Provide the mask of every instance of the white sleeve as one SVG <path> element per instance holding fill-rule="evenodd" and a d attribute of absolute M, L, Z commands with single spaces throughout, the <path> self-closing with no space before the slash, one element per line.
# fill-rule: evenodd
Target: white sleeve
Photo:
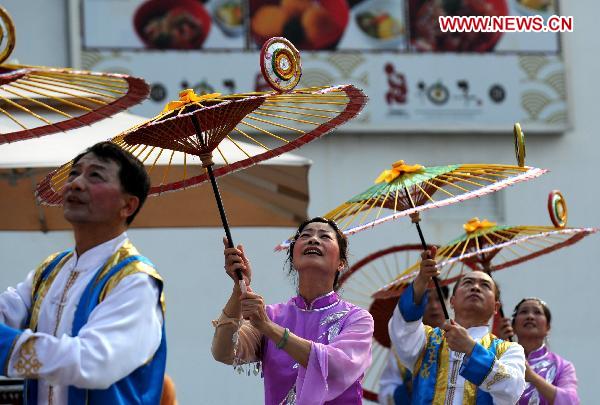
<path fill-rule="evenodd" d="M 33 269 L 27 276 L 25 280 L 17 285 L 16 288 L 10 287 L 0 295 L 0 322 L 10 327 L 17 329 L 23 329 L 29 317 L 29 313 L 31 306 L 31 297 L 32 283 L 35 272 Z"/>
<path fill-rule="evenodd" d="M 379 382 L 378 402 L 382 405 L 394 405 L 394 392 L 397 387 L 404 384 L 400 371 L 397 364 L 397 359 L 393 352 L 394 348 L 392 347 L 389 352 L 386 366 L 381 375 Z"/>
<path fill-rule="evenodd" d="M 494 356 L 493 353 L 486 349 L 480 344 L 476 344 L 471 354 L 461 367 L 460 374 L 466 379 L 479 386 L 480 389 L 488 393 L 492 396 L 494 404 L 499 405 L 513 405 L 518 401 L 525 388 L 525 360 L 524 349 L 519 345 L 513 342 L 499 359 Z"/>
<path fill-rule="evenodd" d="M 85 389 L 105 389 L 115 382 L 123 378 L 148 361 L 155 353 L 161 342 L 163 316 L 159 301 L 159 288 L 154 279 L 147 275 L 138 273 L 124 278 L 91 313 L 87 322 L 76 337 L 64 335 L 57 337 L 43 333 L 34 333 L 28 328 L 18 337 L 9 361 L 8 376 L 13 377 L 43 378 L 53 385 L 71 385 Z"/>
<path fill-rule="evenodd" d="M 414 366 L 418 358 L 425 346 L 426 338 L 425 326 L 422 322 L 422 316 L 427 300 L 427 294 L 423 298 L 421 304 L 418 305 L 413 302 L 413 289 L 411 284 L 401 296 L 398 304 L 394 310 L 392 317 L 388 325 L 388 330 L 392 344 L 395 348 L 401 363 L 414 374 Z M 404 320 L 406 316 L 413 321 Z M 399 309 L 402 308 L 402 313 Z"/>

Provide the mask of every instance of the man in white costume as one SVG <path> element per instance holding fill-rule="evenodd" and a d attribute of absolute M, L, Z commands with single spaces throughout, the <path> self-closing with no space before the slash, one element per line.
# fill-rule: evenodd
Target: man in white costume
<path fill-rule="evenodd" d="M 456 283 L 450 301 L 455 313 L 455 319 L 446 322 L 441 329 L 424 325 L 421 320 L 427 300 L 438 297 L 428 297 L 427 288 L 433 277 L 439 275 L 434 258 L 436 253 L 434 249 L 423 253 L 418 276 L 403 294 L 389 324 L 389 333 L 400 360 L 413 374 L 411 400 L 413 404 L 515 404 L 524 390 L 525 357 L 523 348 L 518 344 L 501 340 L 489 333 L 488 321 L 499 308 L 499 290 L 489 275 L 478 271 L 466 273 Z"/>
<path fill-rule="evenodd" d="M 146 199 L 150 185 L 148 176 L 141 162 L 114 144 L 103 142 L 93 146 L 75 158 L 62 194 L 64 216 L 72 225 L 75 242 L 74 248 L 49 257 L 21 283 L 0 295 L 0 362 L 5 376 L 26 378 L 25 395 L 28 404 L 159 404 L 166 359 L 162 290 L 162 280 L 149 260 L 140 255 L 128 239 L 126 230 Z"/>

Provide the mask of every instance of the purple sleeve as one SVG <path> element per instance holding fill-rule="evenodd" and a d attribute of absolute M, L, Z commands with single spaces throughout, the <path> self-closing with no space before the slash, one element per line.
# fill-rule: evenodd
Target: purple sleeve
<path fill-rule="evenodd" d="M 557 388 L 554 403 L 556 405 L 578 405 L 580 402 L 577 392 L 577 378 L 573 364 L 565 360 L 564 363 L 563 368 L 557 380 L 553 383 Z"/>
<path fill-rule="evenodd" d="M 340 334 L 327 344 L 312 343 L 307 368 L 300 367 L 296 384 L 297 404 L 311 404 L 329 401 L 339 396 L 362 376 L 371 363 L 371 346 L 374 324 L 372 317 L 367 311 L 362 310 L 351 314 Z"/>

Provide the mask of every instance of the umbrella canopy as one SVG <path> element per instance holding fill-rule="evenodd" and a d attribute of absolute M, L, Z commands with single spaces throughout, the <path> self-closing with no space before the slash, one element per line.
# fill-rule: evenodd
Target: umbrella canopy
<path fill-rule="evenodd" d="M 323 216 L 335 220 L 347 236 L 365 230 L 383 223 L 423 211 L 456 203 L 495 192 L 514 184 L 535 178 L 547 172 L 547 170 L 533 167 L 495 164 L 458 164 L 442 166 L 425 167 L 421 165 L 408 165 L 402 160 L 394 162 L 391 169 L 383 171 L 375 180 L 376 184 L 345 202 Z M 277 246 L 276 251 L 289 247 L 289 239 Z"/>
<path fill-rule="evenodd" d="M 99 73 L 62 68 L 56 68 L 2 63 L 10 56 L 15 44 L 15 30 L 14 25 L 8 13 L 0 6 L 0 43 L 4 46 L 0 50 L 0 103 L 0 121 L 2 128 L 0 135 L 0 144 L 34 138 L 91 124 L 124 110 L 144 100 L 149 92 L 149 86 L 141 79 L 121 74 Z"/>
<path fill-rule="evenodd" d="M 366 102 L 366 98 L 361 91 L 350 85 L 313 89 L 304 89 L 285 94 L 267 93 L 254 93 L 224 96 L 216 94 L 202 96 L 190 95 L 201 99 L 161 113 L 156 117 L 113 138 L 112 141 L 129 151 L 145 163 L 153 177 L 150 195 L 155 195 L 190 187 L 206 182 L 210 177 L 201 166 L 202 159 L 211 156 L 215 163 L 214 174 L 217 177 L 249 167 L 260 162 L 267 161 L 320 137 L 335 127 L 355 116 Z M 66 163 L 37 187 L 38 198 L 45 204 L 59 204 L 61 190 L 70 169 L 70 163 Z M 182 162 L 184 170 L 180 172 L 173 171 L 168 163 Z M 197 135 L 192 119 L 197 119 L 202 133 Z M 182 98 L 188 97 L 191 93 L 182 93 Z M 187 169 L 190 164 L 195 164 L 196 168 Z"/>
<path fill-rule="evenodd" d="M 90 145 L 107 139 L 112 134 L 145 122 L 145 118 L 126 113 L 119 114 L 90 126 L 55 135 L 50 138 L 32 139 L 0 147 L 0 192 L 5 197 L 0 199 L 0 208 L 4 214 L 0 218 L 0 230 L 55 230 L 70 229 L 69 224 L 63 219 L 61 209 L 36 205 L 33 192 L 37 183 L 43 179 L 57 166 L 67 162 Z M 222 180 L 223 195 L 229 206 L 231 221 L 234 226 L 293 226 L 306 218 L 308 199 L 308 172 L 311 162 L 306 158 L 286 153 L 242 172 L 235 173 Z M 219 226 L 217 213 L 209 194 L 201 187 L 186 190 L 180 193 L 170 193 L 146 201 L 144 208 L 133 223 L 133 227 L 180 227 Z M 173 158 L 170 169 L 174 176 L 184 177 L 184 171 L 198 173 L 202 171 L 199 159 L 189 159 L 184 166 L 183 156 Z M 167 160 L 157 162 L 151 177 L 154 182 L 159 182 Z M 217 168 L 225 164 L 220 156 L 214 156 Z M 243 144 L 244 148 L 252 149 L 252 145 Z"/>
<path fill-rule="evenodd" d="M 532 259 L 578 242 L 586 236 L 598 232 L 598 228 L 576 228 L 545 226 L 502 226 L 490 221 L 473 218 L 464 225 L 465 233 L 446 245 L 438 249 L 436 259 L 441 272 L 440 279 L 443 285 L 454 282 L 464 273 L 465 269 L 469 271 L 473 269 L 489 272 L 501 270 Z M 419 260 L 405 270 L 392 281 L 375 292 L 374 297 L 381 298 L 399 295 L 406 284 L 410 283 L 416 276 L 419 270 Z"/>

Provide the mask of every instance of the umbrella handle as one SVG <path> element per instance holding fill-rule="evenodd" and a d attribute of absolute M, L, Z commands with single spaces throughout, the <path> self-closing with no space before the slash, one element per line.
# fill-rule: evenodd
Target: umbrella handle
<path fill-rule="evenodd" d="M 446 307 L 438 277 L 432 277 L 436 290 L 438 298 L 444 314 L 446 320 L 450 319 L 448 311 Z M 428 247 L 426 242 L 418 220 L 413 221 L 416 226 L 422 246 L 424 251 L 428 251 Z M 403 186 L 408 199 L 412 207 L 412 208 L 416 208 L 414 203 L 406 186 Z"/>
<path fill-rule="evenodd" d="M 233 248 L 234 245 L 226 214 L 220 193 L 217 182 L 212 169 L 212 164 L 205 166 L 209 176 L 219 212 L 223 227 L 226 233 L 227 243 L 229 248 Z M 204 140 L 202 137 L 202 133 L 201 128 L 196 116 L 193 113 L 191 117 L 198 139 L 199 139 L 204 148 Z M 245 294 L 246 292 L 246 286 L 240 269 L 236 269 L 236 274 L 241 291 Z"/>

